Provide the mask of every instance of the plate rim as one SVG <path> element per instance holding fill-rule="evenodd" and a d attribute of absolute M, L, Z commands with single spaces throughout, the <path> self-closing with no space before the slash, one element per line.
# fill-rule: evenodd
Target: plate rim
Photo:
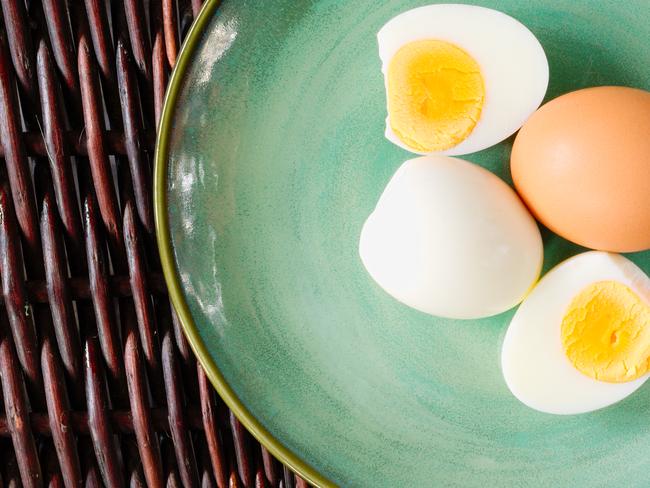
<path fill-rule="evenodd" d="M 168 288 L 171 301 L 185 335 L 207 376 L 219 395 L 237 418 L 260 443 L 279 460 L 306 481 L 317 487 L 326 488 L 337 486 L 278 440 L 249 411 L 230 386 L 209 353 L 207 348 L 200 335 L 183 294 L 173 255 L 168 219 L 167 196 L 168 157 L 173 118 L 181 86 L 193 56 L 209 22 L 217 11 L 223 0 L 206 0 L 186 36 L 169 79 L 157 132 L 154 156 L 153 194 L 154 202 L 154 219 L 157 245 L 159 252 L 164 279 Z"/>

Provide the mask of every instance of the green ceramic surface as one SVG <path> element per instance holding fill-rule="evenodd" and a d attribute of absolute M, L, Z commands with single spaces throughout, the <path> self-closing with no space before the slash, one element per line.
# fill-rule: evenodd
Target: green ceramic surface
<path fill-rule="evenodd" d="M 408 486 L 517 487 L 650 486 L 650 389 L 647 385 L 621 403 L 591 414 L 561 417 L 538 413 L 519 403 L 508 391 L 500 370 L 500 346 L 513 311 L 485 320 L 459 321 L 436 318 L 411 310 L 384 293 L 365 272 L 357 254 L 358 233 L 390 177 L 401 163 L 412 156 L 384 139 L 385 99 L 375 34 L 384 23 L 401 11 L 431 2 L 414 0 L 273 0 L 225 0 L 219 7 L 211 0 L 183 53 L 163 119 L 157 164 L 157 216 L 162 255 L 175 303 L 194 346 L 228 403 L 273 451 L 314 482 L 350 486 L 395 487 Z M 542 42 L 550 62 L 550 85 L 546 100 L 575 89 L 594 85 L 619 84 L 650 89 L 650 1 L 496 0 L 472 2 L 501 10 L 524 22 Z M 488 168 L 508 181 L 511 140 L 465 158 Z M 545 270 L 581 250 L 545 231 Z M 638 253 L 630 258 L 650 272 L 650 253 Z"/>

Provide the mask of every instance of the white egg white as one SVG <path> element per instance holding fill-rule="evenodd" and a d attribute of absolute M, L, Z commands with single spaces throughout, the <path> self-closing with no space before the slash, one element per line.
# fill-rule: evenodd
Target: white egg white
<path fill-rule="evenodd" d="M 511 308 L 520 302 L 539 276 L 543 257 L 542 241 L 537 225 L 513 190 L 499 178 L 487 170 L 464 160 L 438 155 L 417 158 L 405 162 L 391 179 L 372 213 L 365 223 L 360 236 L 359 252 L 362 261 L 372 278 L 387 292 L 401 302 L 421 311 L 437 316 L 466 319 L 495 315 Z"/>
<path fill-rule="evenodd" d="M 542 46 L 530 30 L 517 20 L 501 12 L 483 7 L 457 4 L 440 4 L 420 7 L 405 12 L 395 17 L 385 24 L 378 33 L 378 45 L 385 81 L 389 64 L 393 56 L 403 45 L 417 40 L 432 39 L 447 41 L 460 47 L 473 57 L 480 66 L 484 81 L 486 94 L 483 108 L 479 121 L 468 137 L 456 146 L 440 153 L 450 155 L 461 155 L 475 152 L 499 143 L 517 131 L 542 102 L 548 86 L 549 74 L 548 62 Z M 385 137 L 393 143 L 416 154 L 423 154 L 408 147 L 394 134 L 387 117 Z"/>
<path fill-rule="evenodd" d="M 538 411 L 554 414 L 575 414 L 593 411 L 618 402 L 638 389 L 647 379 L 648 375 L 627 383 L 608 383 L 595 380 L 577 371 L 565 355 L 561 340 L 561 322 L 573 298 L 589 285 L 596 282 L 613 280 L 626 285 L 648 303 L 650 303 L 650 279 L 640 268 L 623 256 L 599 251 L 592 251 L 577 255 L 559 264 L 544 276 L 519 307 L 508 328 L 502 348 L 502 369 L 505 380 L 512 393 L 524 404 Z"/>

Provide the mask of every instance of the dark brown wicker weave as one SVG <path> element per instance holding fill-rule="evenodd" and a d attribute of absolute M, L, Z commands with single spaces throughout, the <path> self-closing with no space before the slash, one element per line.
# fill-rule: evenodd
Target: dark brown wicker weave
<path fill-rule="evenodd" d="M 4 306 L 0 311 L 0 487 L 81 486 L 305 486 L 256 443 L 218 399 L 196 361 L 171 311 L 155 245 L 152 203 L 152 158 L 156 124 L 160 114 L 168 75 L 176 59 L 182 37 L 202 5 L 200 0 L 41 0 L 0 0 L 0 273 Z"/>

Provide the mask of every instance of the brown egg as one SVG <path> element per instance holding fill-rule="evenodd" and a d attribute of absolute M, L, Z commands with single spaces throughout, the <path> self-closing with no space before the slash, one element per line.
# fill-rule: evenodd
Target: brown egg
<path fill-rule="evenodd" d="M 619 252 L 631 252 L 650 248 L 650 93 L 642 90 L 623 87 L 597 87 L 577 91 L 564 95 L 542 106 L 524 125 L 515 140 L 511 158 L 511 171 L 516 188 L 527 205 L 539 221 L 564 238 L 589 248 Z"/>

